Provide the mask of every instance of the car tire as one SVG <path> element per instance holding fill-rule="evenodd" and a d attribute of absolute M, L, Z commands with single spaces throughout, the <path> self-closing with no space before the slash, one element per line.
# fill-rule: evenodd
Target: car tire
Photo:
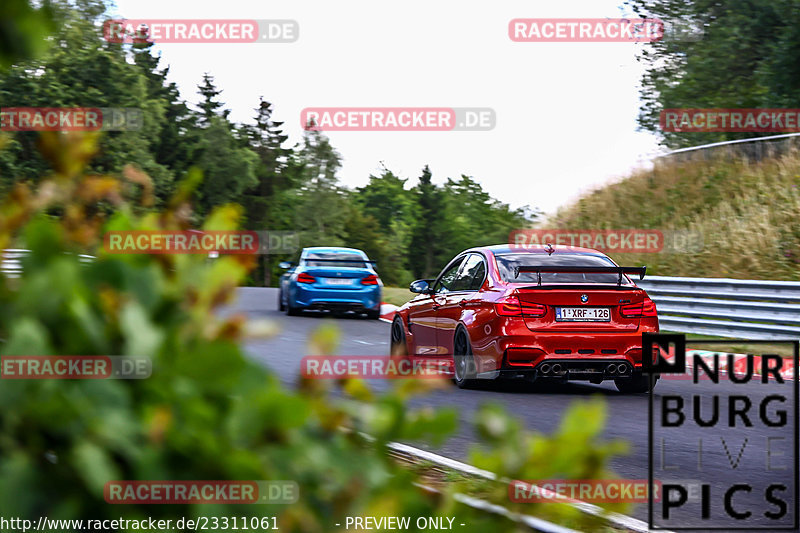
<path fill-rule="evenodd" d="M 380 319 L 380 309 L 376 310 L 368 310 L 366 314 L 367 318 L 371 320 L 375 320 Z"/>
<path fill-rule="evenodd" d="M 408 356 L 408 349 L 406 336 L 402 318 L 398 315 L 396 315 L 393 320 L 390 332 L 390 355 L 403 357 Z"/>
<path fill-rule="evenodd" d="M 282 290 L 279 290 L 278 297 L 278 310 L 282 312 L 286 310 L 286 307 L 283 301 L 283 295 Z"/>
<path fill-rule="evenodd" d="M 298 316 L 302 313 L 302 308 L 293 306 L 289 302 L 287 305 L 286 311 L 288 316 Z"/>
<path fill-rule="evenodd" d="M 454 381 L 457 386 L 462 389 L 466 389 L 473 388 L 477 383 L 477 371 L 470 340 L 466 330 L 462 327 L 457 329 L 454 339 Z"/>
<path fill-rule="evenodd" d="M 615 379 L 615 385 L 619 392 L 627 394 L 632 393 L 646 393 L 651 392 L 657 382 L 657 378 L 651 382 L 649 374 L 639 374 L 626 379 Z"/>

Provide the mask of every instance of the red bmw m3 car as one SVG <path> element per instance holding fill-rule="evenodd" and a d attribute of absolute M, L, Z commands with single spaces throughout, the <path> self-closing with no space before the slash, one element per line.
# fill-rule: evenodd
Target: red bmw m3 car
<path fill-rule="evenodd" d="M 585 380 L 596 384 L 611 379 L 622 393 L 649 392 L 656 382 L 642 372 L 642 333 L 660 331 L 655 304 L 630 276 L 644 278 L 645 267 L 621 267 L 603 253 L 587 248 L 546 245 L 497 245 L 466 250 L 449 262 L 436 279 L 416 280 L 409 289 L 419 295 L 398 309 L 391 327 L 392 354 L 436 360 L 451 371 L 457 386 L 464 388 L 474 385 L 477 380 L 504 377 L 538 380 Z"/>

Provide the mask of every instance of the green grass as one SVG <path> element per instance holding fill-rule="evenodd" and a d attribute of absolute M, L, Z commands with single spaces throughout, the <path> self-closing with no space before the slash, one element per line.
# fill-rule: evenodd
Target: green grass
<path fill-rule="evenodd" d="M 400 287 L 383 287 L 383 300 L 384 302 L 400 306 L 404 304 L 415 297 L 416 295 L 408 290 L 408 288 Z"/>
<path fill-rule="evenodd" d="M 660 162 L 651 170 L 638 171 L 620 182 L 610 184 L 585 195 L 573 204 L 560 210 L 540 225 L 544 228 L 590 229 L 637 229 L 688 230 L 702 236 L 702 246 L 697 250 L 680 249 L 675 253 L 611 253 L 612 258 L 621 264 L 646 265 L 650 275 L 714 277 L 752 279 L 800 280 L 800 225 L 796 222 L 800 207 L 800 154 L 796 149 L 784 155 L 755 163 L 734 157 Z"/>

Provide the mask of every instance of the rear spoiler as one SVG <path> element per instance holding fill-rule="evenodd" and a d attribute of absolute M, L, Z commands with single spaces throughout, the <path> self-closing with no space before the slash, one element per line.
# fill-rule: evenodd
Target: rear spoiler
<path fill-rule="evenodd" d="M 302 261 L 323 262 L 352 262 L 376 264 L 376 261 L 371 260 L 359 259 L 333 259 L 311 258 L 301 258 Z"/>
<path fill-rule="evenodd" d="M 538 279 L 538 285 L 541 286 L 541 273 L 613 273 L 619 275 L 617 284 L 621 286 L 622 280 L 624 274 L 638 274 L 639 279 L 643 279 L 646 272 L 646 266 L 640 267 L 621 267 L 615 266 L 611 267 L 597 266 L 518 266 L 514 268 L 514 277 L 517 278 L 521 272 L 536 272 Z"/>

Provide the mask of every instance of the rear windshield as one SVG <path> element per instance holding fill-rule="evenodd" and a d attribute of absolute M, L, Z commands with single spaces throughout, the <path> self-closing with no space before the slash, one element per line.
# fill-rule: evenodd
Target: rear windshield
<path fill-rule="evenodd" d="M 359 254 L 340 252 L 327 252 L 325 253 L 310 253 L 304 258 L 306 266 L 313 267 L 337 267 L 366 268 L 368 265 Z M 321 259 L 319 262 L 313 259 Z"/>
<path fill-rule="evenodd" d="M 537 272 L 521 272 L 515 279 L 515 266 L 616 266 L 609 258 L 600 256 L 583 254 L 565 254 L 551 255 L 527 253 L 523 254 L 509 254 L 495 255 L 500 273 L 504 281 L 512 283 L 538 284 Z M 618 280 L 618 274 L 592 273 L 541 273 L 542 284 L 581 284 L 585 283 L 616 284 Z M 623 284 L 630 284 L 629 279 L 623 275 Z"/>

